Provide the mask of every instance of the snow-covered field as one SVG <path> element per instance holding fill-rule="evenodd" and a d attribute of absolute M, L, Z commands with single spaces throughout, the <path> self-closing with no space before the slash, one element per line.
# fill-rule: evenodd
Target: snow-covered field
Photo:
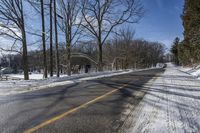
<path fill-rule="evenodd" d="M 29 74 L 29 79 L 32 80 L 39 80 L 44 79 L 44 77 L 42 73 L 33 73 Z M 24 77 L 24 75 L 22 74 L 8 74 L 7 76 L 11 78 L 12 80 L 12 78 L 17 79 L 23 79 Z M 67 75 L 65 74 L 61 74 L 60 77 L 67 77 Z M 80 75 L 78 76 L 83 75 L 85 74 L 75 74 L 72 76 L 77 76 Z M 54 75 L 53 78 L 56 78 L 56 75 Z"/>
<path fill-rule="evenodd" d="M 79 74 L 70 76 L 63 75 L 59 78 L 55 77 L 46 79 L 40 79 L 42 78 L 42 74 L 34 74 L 30 75 L 30 78 L 33 80 L 24 81 L 26 80 L 14 80 L 4 81 L 0 81 L 0 96 L 10 95 L 13 94 L 17 94 L 26 92 L 31 91 L 52 87 L 70 84 L 79 82 L 87 80 L 97 79 L 98 78 L 107 77 L 111 76 L 124 74 L 132 72 L 134 70 L 126 70 L 124 71 L 120 70 L 118 71 L 113 71 L 99 72 L 84 74 Z M 8 75 L 17 78 L 21 78 L 24 76 L 22 75 Z"/>
<path fill-rule="evenodd" d="M 147 93 L 144 98 L 136 108 L 132 115 L 132 126 L 128 132 L 131 133 L 147 133 L 145 132 L 152 133 L 200 133 L 200 81 L 190 75 L 186 73 L 181 71 L 171 64 L 168 64 L 166 71 L 161 76 L 157 77 L 155 81 L 144 87 L 142 91 L 146 91 Z"/>
<path fill-rule="evenodd" d="M 43 79 L 43 74 L 30 74 L 29 77 L 31 79 Z M 22 74 L 8 74 L 10 75 L 6 75 L 9 76 L 11 78 L 16 78 L 23 79 L 24 77 L 24 75 Z"/>

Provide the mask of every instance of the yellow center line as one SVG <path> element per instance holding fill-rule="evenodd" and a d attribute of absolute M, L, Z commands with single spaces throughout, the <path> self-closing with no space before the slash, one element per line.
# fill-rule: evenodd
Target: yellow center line
<path fill-rule="evenodd" d="M 128 84 L 124 84 L 124 85 L 118 88 L 104 94 L 94 99 L 79 106 L 69 110 L 68 111 L 64 113 L 54 117 L 35 126 L 35 127 L 29 129 L 23 132 L 26 133 L 32 133 L 43 127 L 44 127 L 61 119 L 64 117 L 65 117 L 75 112 L 76 112 L 81 109 L 86 107 L 87 106 L 96 102 L 112 94 L 125 87 L 129 85 Z"/>

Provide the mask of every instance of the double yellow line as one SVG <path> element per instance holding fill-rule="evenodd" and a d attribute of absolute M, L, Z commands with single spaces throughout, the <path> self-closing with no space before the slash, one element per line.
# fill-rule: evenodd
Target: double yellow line
<path fill-rule="evenodd" d="M 79 106 L 69 110 L 68 111 L 64 113 L 54 117 L 35 126 L 35 127 L 29 129 L 23 132 L 26 133 L 32 133 L 43 127 L 44 127 L 61 119 L 75 112 L 76 112 L 81 109 L 87 107 L 87 106 L 92 104 L 112 94 L 116 92 L 121 89 L 122 89 L 127 86 L 128 86 L 128 84 L 124 84 L 124 85 L 116 89 L 113 89 L 113 90 L 102 95 L 98 97 L 97 97 L 94 99 Z"/>

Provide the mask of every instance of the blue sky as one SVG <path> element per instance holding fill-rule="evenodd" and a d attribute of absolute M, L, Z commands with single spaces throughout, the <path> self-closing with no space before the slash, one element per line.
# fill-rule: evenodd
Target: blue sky
<path fill-rule="evenodd" d="M 168 49 L 169 49 L 175 37 L 180 37 L 182 40 L 183 36 L 183 32 L 182 21 L 180 17 L 182 13 L 183 6 L 184 4 L 184 0 L 141 0 L 142 4 L 144 5 L 145 13 L 145 14 L 143 18 L 139 23 L 140 24 L 135 24 L 131 25 L 133 29 L 135 29 L 136 32 L 135 37 L 136 38 L 144 39 L 150 41 L 156 41 L 164 43 Z M 28 30 L 40 34 L 41 26 L 41 17 L 34 12 L 34 9 L 27 5 L 25 9 L 27 14 L 26 15 L 26 25 Z M 1 45 L 9 46 L 10 41 L 4 38 L 0 38 L 1 39 L 0 44 Z M 26 40 L 33 42 L 34 42 L 39 39 L 38 38 L 37 36 L 33 36 L 27 35 L 28 39 Z M 32 46 L 33 45 L 29 46 L 29 50 L 41 48 L 41 44 L 40 47 L 34 45 Z M 59 36 L 59 40 L 61 41 L 63 37 Z M 46 22 L 47 24 L 49 20 L 47 17 Z"/>
<path fill-rule="evenodd" d="M 180 37 L 182 40 L 183 36 L 183 32 L 182 21 L 180 17 L 182 13 L 183 6 L 184 4 L 184 0 L 142 0 L 145 10 L 145 15 L 143 19 L 137 24 L 133 25 L 136 31 L 136 35 L 135 36 L 136 38 L 140 38 L 151 41 L 157 41 L 161 42 L 165 44 L 167 48 L 170 48 L 171 44 L 173 41 L 175 37 Z"/>

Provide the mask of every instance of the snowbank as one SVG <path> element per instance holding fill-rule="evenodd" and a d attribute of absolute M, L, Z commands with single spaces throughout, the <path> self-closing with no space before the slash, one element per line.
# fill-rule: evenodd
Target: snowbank
<path fill-rule="evenodd" d="M 43 79 L 43 74 L 30 74 L 29 77 L 31 79 Z M 14 78 L 23 79 L 24 77 L 24 75 L 22 74 L 8 74 L 7 76 L 11 77 L 9 78 Z"/>
<path fill-rule="evenodd" d="M 199 65 L 195 67 L 180 67 L 179 70 L 189 74 L 193 76 L 198 78 L 199 80 L 200 78 L 200 65 Z"/>
<path fill-rule="evenodd" d="M 83 81 L 95 79 L 100 78 L 107 77 L 124 74 L 133 72 L 133 70 L 126 70 L 124 71 L 120 70 L 118 71 L 114 71 L 98 72 L 85 74 L 73 75 L 69 77 L 70 76 L 62 75 L 60 78 L 54 77 L 46 79 L 40 79 L 42 75 L 40 74 L 36 74 L 30 75 L 30 78 L 32 78 L 32 80 L 24 81 L 26 80 L 14 80 L 4 81 L 0 81 L 0 96 L 23 93 L 30 91 L 38 90 L 47 88 L 52 87 L 60 86 L 64 85 L 71 84 Z M 22 75 L 8 75 L 17 78 L 21 78 L 24 76 Z M 41 80 L 38 80 L 39 79 Z"/>
<path fill-rule="evenodd" d="M 88 80 L 98 79 L 99 78 L 108 77 L 125 74 L 137 71 L 140 71 L 152 69 L 157 69 L 155 68 L 147 68 L 149 69 L 145 69 L 131 70 L 133 69 L 126 70 L 110 71 L 98 72 L 83 74 L 78 74 L 70 76 L 63 75 L 59 78 L 55 77 L 44 79 L 40 79 L 42 75 L 43 74 L 34 74 L 30 75 L 31 80 L 25 81 L 27 80 L 14 80 L 4 81 L 0 81 L 0 96 L 4 96 L 8 95 L 24 93 L 26 92 L 38 90 L 47 88 L 59 86 L 76 83 Z M 9 75 L 9 76 L 21 78 L 24 75 Z"/>

